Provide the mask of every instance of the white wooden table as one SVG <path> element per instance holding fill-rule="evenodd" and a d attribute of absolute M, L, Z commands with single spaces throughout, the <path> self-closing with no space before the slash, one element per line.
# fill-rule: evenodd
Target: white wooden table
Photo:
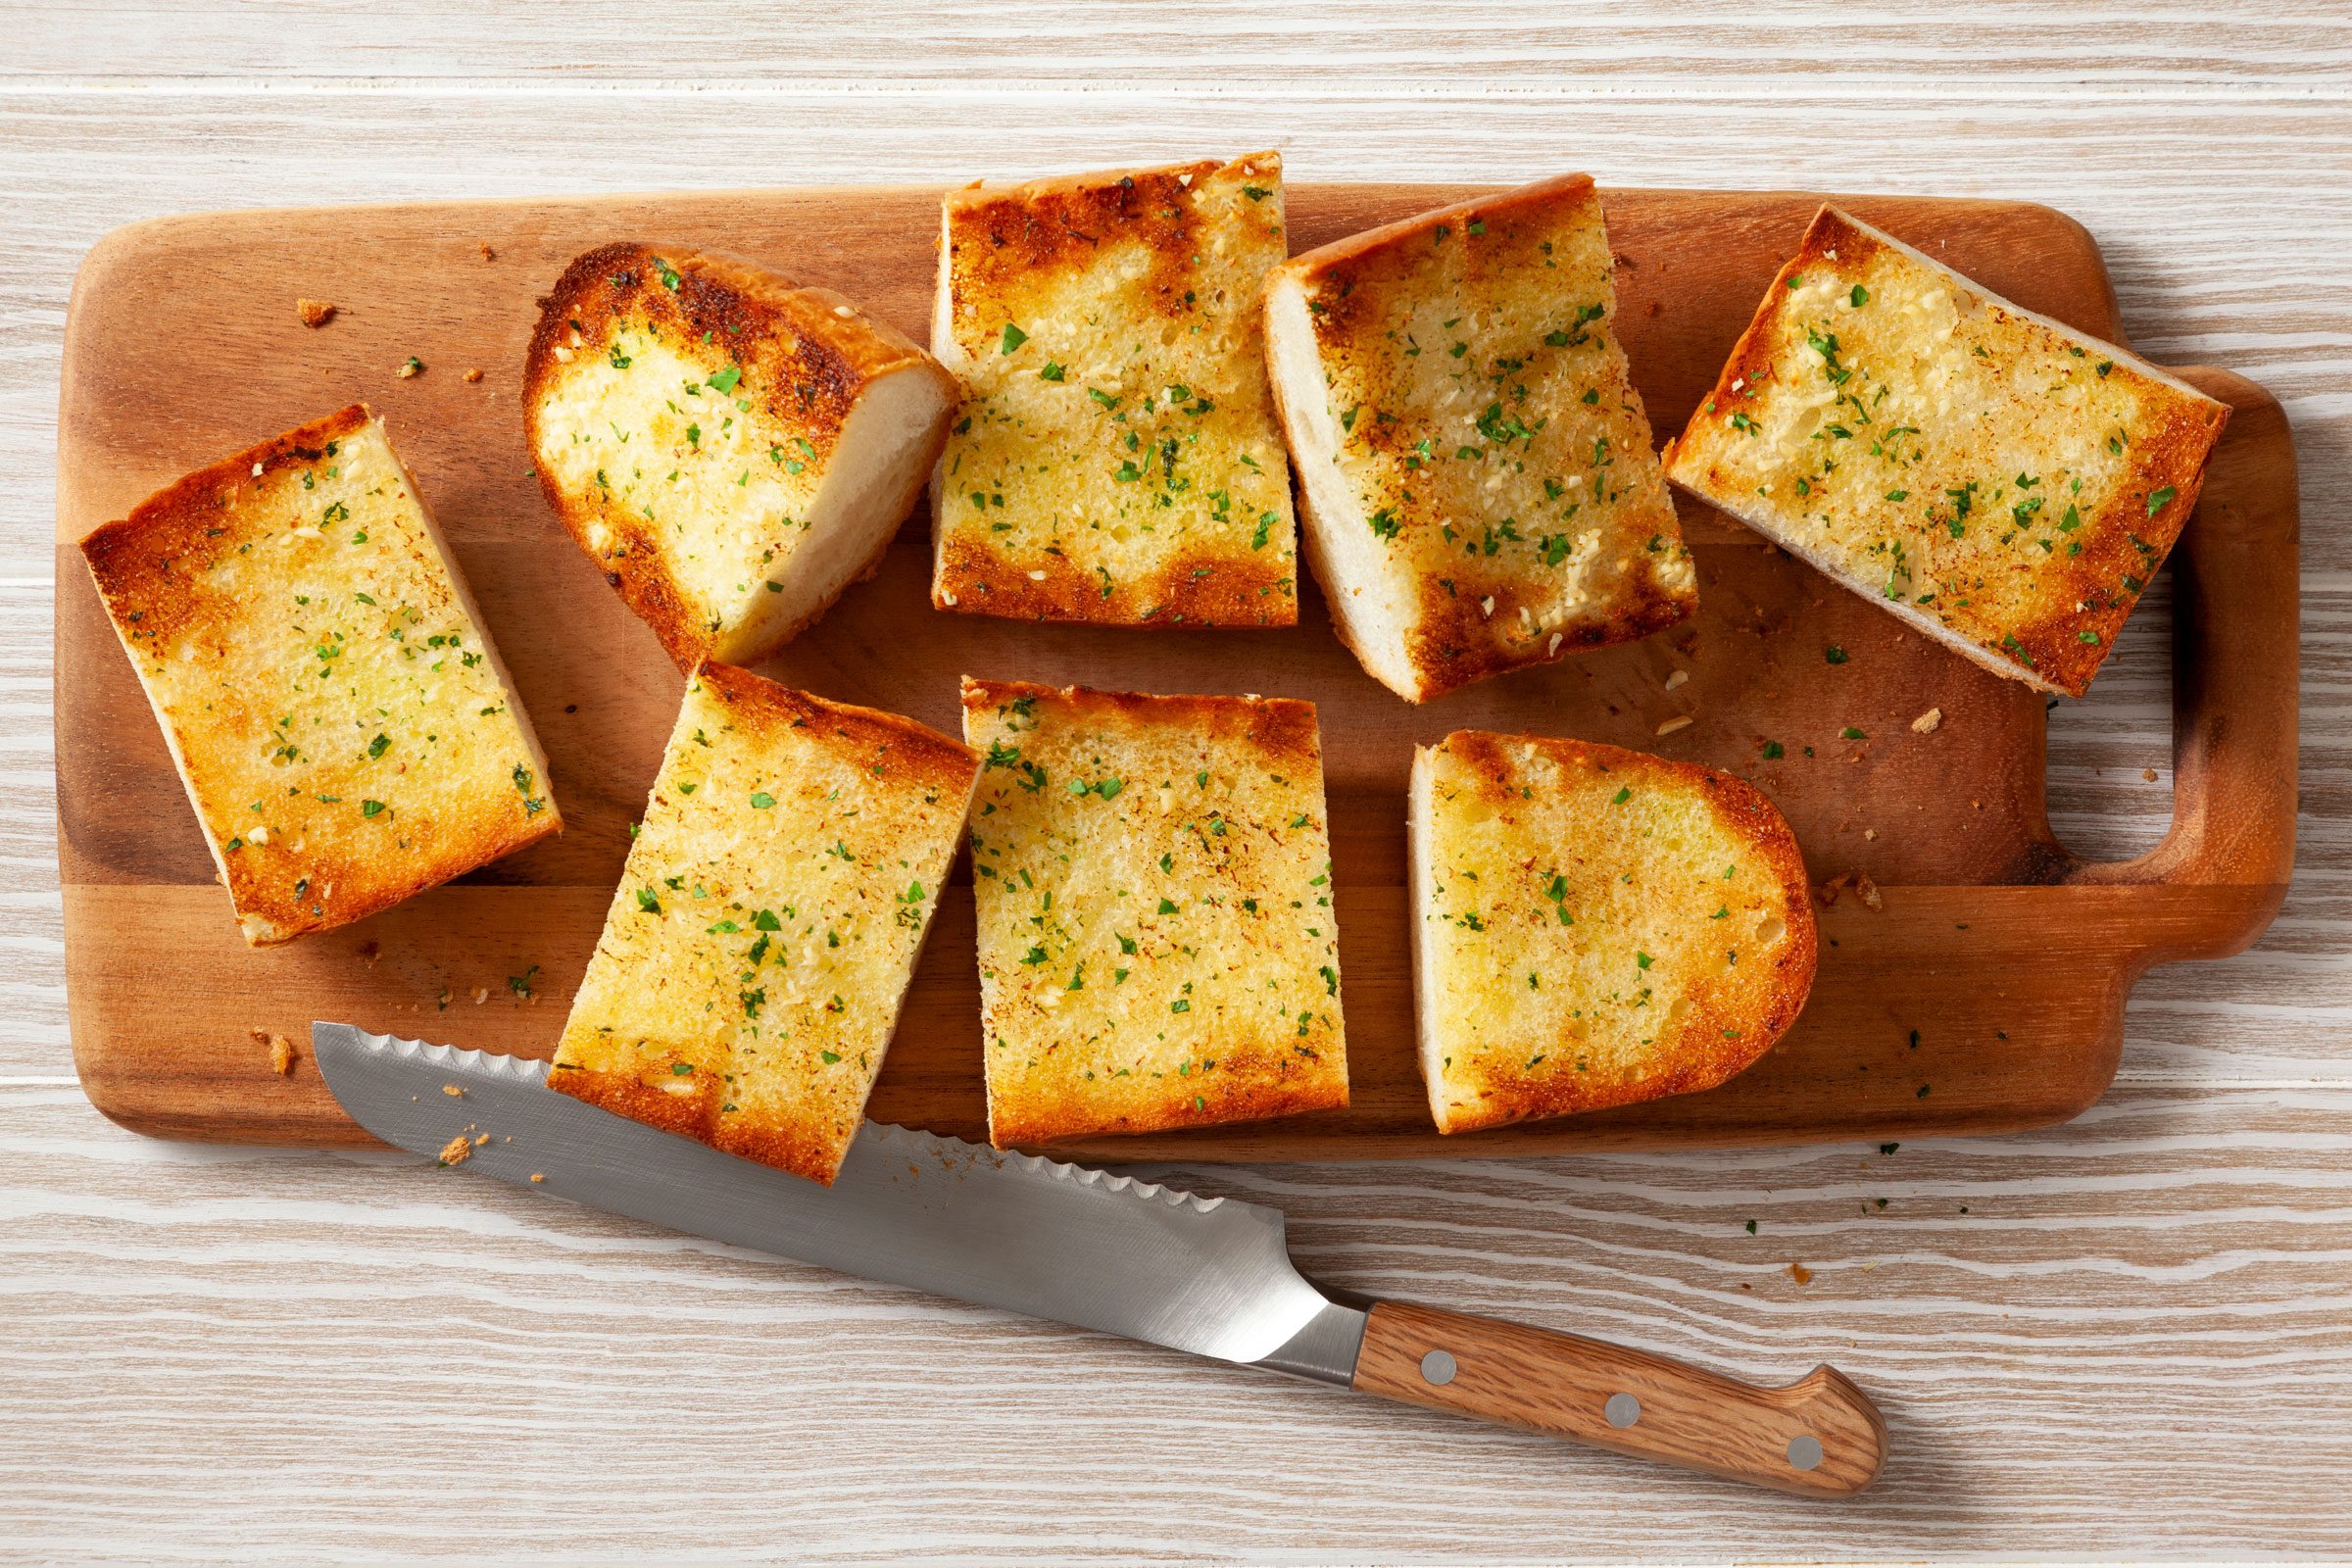
<path fill-rule="evenodd" d="M 2002 0 L 1793 8 L 1645 0 L 1546 23 L 1540 8 L 1396 0 L 1307 5 L 719 5 L 14 0 L 0 10 L 0 1558 L 324 1561 L 602 1557 L 1362 1560 L 2352 1553 L 2352 14 L 2339 5 L 2182 5 L 2110 24 Z M 2284 400 L 2301 445 L 2306 525 L 2302 846 L 2293 894 L 2253 954 L 2151 973 L 2135 992 L 2124 1071 L 2104 1104 L 2071 1126 L 2003 1141 L 1553 1160 L 1199 1170 L 1178 1180 L 1287 1206 L 1302 1263 L 1334 1284 L 1576 1328 L 1778 1378 L 1831 1355 L 1883 1402 L 1896 1454 L 1878 1487 L 1847 1506 L 1814 1506 L 1084 1334 L 865 1286 L 436 1175 L 407 1157 L 166 1146 L 114 1129 L 80 1099 L 69 1059 L 51 823 L 52 481 L 60 327 L 74 267 L 103 231 L 150 214 L 241 205 L 1016 174 L 1272 145 L 1294 178 L 1513 179 L 1581 167 L 1605 183 L 1910 191 L 2036 199 L 2074 213 L 2104 244 L 2135 343 L 2158 360 L 2236 368 Z M 2054 716 L 2051 789 L 2062 834 L 2098 855 L 2153 841 L 2170 810 L 2165 612 L 2151 605 L 2089 699 Z"/>

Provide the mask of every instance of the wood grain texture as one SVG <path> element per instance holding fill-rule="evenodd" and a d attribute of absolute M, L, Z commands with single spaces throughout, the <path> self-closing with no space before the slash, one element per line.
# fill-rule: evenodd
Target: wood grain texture
<path fill-rule="evenodd" d="M 2295 511 L 2292 442 L 2276 405 L 2251 381 L 2206 376 L 2238 409 L 2183 562 L 2180 634 L 2204 651 L 2182 702 L 2180 827 L 2146 858 L 2109 866 L 2079 862 L 2051 836 L 2038 787 L 2044 707 L 1691 502 L 1681 507 L 1702 581 L 1698 615 L 1657 637 L 1409 707 L 1378 688 L 1340 645 L 1311 590 L 1296 629 L 1174 635 L 1005 622 L 930 610 L 926 529 L 905 527 L 880 571 L 761 668 L 796 686 L 949 727 L 963 674 L 1159 692 L 1264 691 L 1315 701 L 1322 719 L 1353 1093 L 1348 1108 L 1267 1123 L 1069 1145 L 1100 1158 L 1330 1158 L 2024 1128 L 2079 1112 L 2114 1074 L 2130 983 L 2152 962 L 2235 952 L 2268 920 L 2293 860 Z M 104 1111 L 137 1130 L 239 1139 L 353 1138 L 322 1090 L 274 1084 L 252 1053 L 220 1049 L 257 1028 L 299 1036 L 318 1017 L 530 1055 L 547 1054 L 587 955 L 678 699 L 674 670 L 531 494 L 513 392 L 534 299 L 577 253 L 619 235 L 734 250 L 801 282 L 841 289 L 881 319 L 916 331 L 930 305 L 938 192 L 888 188 L 188 216 L 118 231 L 77 275 L 63 378 L 59 504 L 60 818 L 76 1064 Z M 301 416 L 319 380 L 378 408 L 440 520 L 540 733 L 569 832 L 378 917 L 276 953 L 219 939 L 214 865 L 94 592 L 72 582 L 79 538 L 185 469 Z M 1579 735 L 1733 769 L 1760 784 L 1791 820 L 1815 881 L 1858 873 L 1886 890 L 1884 913 L 1847 900 L 1799 1025 L 1759 1066 L 1715 1093 L 1444 1140 L 1430 1126 L 1414 1056 L 1401 836 L 1410 748 L 1460 727 Z M 1604 192 L 1619 271 L 1617 323 L 1644 402 L 1662 429 L 1679 429 L 1820 203 L 1817 197 Z M 2088 236 L 2047 208 L 1870 198 L 1849 205 L 2011 299 L 2097 333 L 2118 336 L 2113 296 Z M 879 1118 L 977 1138 L 985 1101 L 963 868 L 922 960 L 870 1111 Z M 1289 185 L 1291 239 L 1302 249 L 1460 197 L 1460 187 Z M 217 373 L 217 395 L 164 408 L 111 370 L 160 338 L 165 368 Z M 312 330 L 281 303 L 306 294 L 346 304 L 351 318 Z M 534 969 L 532 1008 L 445 1006 L 485 987 L 505 1004 Z M 469 985 L 455 971 L 497 954 L 508 965 Z M 1932 736 L 1909 727 L 1932 705 L 1943 717 Z"/>
<path fill-rule="evenodd" d="M 2352 536 L 2339 523 L 2352 497 L 2352 42 L 2341 7 L 2186 5 L 2107 15 L 1993 0 L 1894 0 L 1866 10 L 1649 3 L 1537 15 L 1464 4 L 936 7 L 708 5 L 648 17 L 620 5 L 28 3 L 12 8 L 0 67 L 0 185 L 11 197 L 0 287 L 0 1538 L 16 1557 L 157 1561 L 606 1560 L 634 1555 L 857 1561 L 1884 1559 L 2075 1554 L 2135 1559 L 2352 1554 Z M 1833 1358 L 1886 1410 L 1894 1460 L 1862 1496 L 1833 1509 L 762 1261 L 366 1154 L 164 1145 L 108 1126 L 74 1087 L 65 1018 L 50 710 L 58 372 L 68 280 L 93 242 L 125 220 L 228 206 L 1013 175 L 1278 143 L 1294 179 L 1508 180 L 1535 155 L 1588 167 L 1606 184 L 1766 189 L 1812 183 L 2041 201 L 2081 217 L 2102 244 L 2133 343 L 2163 363 L 2230 365 L 2279 396 L 2299 443 L 2305 511 L 2299 857 L 2282 914 L 2245 956 L 2154 969 L 2133 989 L 2117 1090 L 2068 1127 L 2017 1138 L 1833 1148 L 1164 1171 L 1185 1184 L 1285 1205 L 1304 1266 L 1333 1284 L 1631 1343 L 1773 1381 Z M 2088 859 L 2126 859 L 2160 840 L 2172 812 L 2170 586 L 2161 579 L 2087 699 L 2051 713 L 2046 786 L 2057 837 Z M 625 1453 L 630 1477 L 594 1507 L 573 1487 L 581 1453 Z"/>
<path fill-rule="evenodd" d="M 1886 1459 L 1886 1427 L 1880 1413 L 1846 1376 L 1824 1364 L 1786 1386 L 1767 1389 L 1630 1347 L 1411 1303 L 1383 1301 L 1369 1310 L 1353 1386 L 1356 1391 L 1547 1435 L 1818 1499 L 1849 1496 L 1875 1479 Z"/>

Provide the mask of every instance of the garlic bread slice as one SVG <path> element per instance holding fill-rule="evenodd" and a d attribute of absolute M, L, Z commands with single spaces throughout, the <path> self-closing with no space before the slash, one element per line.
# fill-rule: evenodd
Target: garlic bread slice
<path fill-rule="evenodd" d="M 2136 356 L 1996 297 L 1941 264 L 1836 209 L 1825 207 L 1777 277 L 1715 385 L 1668 454 L 1672 480 L 1982 666 L 2044 691 L 2082 695 L 2194 509 L 2206 460 L 2228 417 L 2229 408 Z"/>
<path fill-rule="evenodd" d="M 82 540 L 83 558 L 161 726 L 247 942 L 267 945 L 355 921 L 562 829 L 538 741 L 439 529 L 377 418 L 357 404 L 186 476 Z"/>
<path fill-rule="evenodd" d="M 702 659 L 745 664 L 769 653 L 822 613 L 850 583 L 873 571 L 937 458 L 956 394 L 953 378 L 910 340 L 830 290 L 802 287 L 742 262 L 676 248 L 618 242 L 577 257 L 546 300 L 527 354 L 523 398 L 526 436 L 539 483 L 561 521 L 684 670 Z"/>
<path fill-rule="evenodd" d="M 906 718 L 812 697 L 727 665 L 704 664 L 693 674 L 595 955 L 578 989 L 550 1075 L 551 1086 L 616 1113 L 829 1185 L 858 1129 L 954 856 L 978 764 L 970 750 Z"/>
<path fill-rule="evenodd" d="M 1804 864 L 1787 821 L 1760 791 L 1730 775 L 1610 746 L 1463 730 L 1416 751 L 1409 797 L 1411 908 L 1420 1058 L 1433 1115 L 1445 1134 L 1634 1102 L 1714 1087 L 1752 1064 L 1788 1029 L 1804 1004 L 1815 971 L 1816 933 Z"/>
<path fill-rule="evenodd" d="M 1340 633 L 1374 678 L 1415 703 L 1492 675 L 1646 635 L 1689 616 L 1696 603 L 1695 578 L 1615 327 L 1613 267 L 1601 203 L 1588 175 L 1573 175 L 1430 212 L 1301 254 L 1275 270 L 1265 285 L 1266 338 L 1276 399 L 1299 476 L 1308 554 Z"/>
<path fill-rule="evenodd" d="M 966 678 L 963 687 L 965 738 L 986 755 L 970 820 L 991 1140 L 1000 1147 L 1241 1121 L 1347 1104 L 1348 1085 L 1328 831 L 1315 710 L 1305 702 L 1242 697 L 1132 695 Z"/>
<path fill-rule="evenodd" d="M 1267 270 L 1287 255 L 1280 158 L 1270 151 L 1235 160 L 1085 174 L 998 189 L 974 187 L 947 195 L 932 350 L 961 380 L 964 398 L 935 482 L 935 604 L 942 608 L 1009 617 L 1174 628 L 1293 625 L 1297 617 L 1296 547 L 1288 466 L 1270 407 L 1256 296 Z"/>

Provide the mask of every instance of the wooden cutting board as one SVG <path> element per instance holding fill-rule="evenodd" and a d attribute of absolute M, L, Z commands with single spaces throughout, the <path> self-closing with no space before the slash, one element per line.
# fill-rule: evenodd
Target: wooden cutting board
<path fill-rule="evenodd" d="M 2116 1071 L 2128 990 L 2151 963 L 2227 956 L 2250 942 L 2279 906 L 2293 854 L 2297 684 L 2297 496 L 2291 438 L 2276 402 L 2234 374 L 2187 372 L 2236 409 L 2176 556 L 2176 821 L 2160 848 L 2130 863 L 2083 863 L 2054 840 L 2043 800 L 2043 699 L 1969 664 L 1694 502 L 1679 501 L 1702 581 L 1697 618 L 1668 633 L 1412 708 L 1373 684 L 1336 641 L 1311 586 L 1295 630 L 1176 634 L 1034 626 L 932 612 L 926 523 L 908 522 L 881 569 L 765 668 L 787 682 L 956 730 L 961 673 L 1163 692 L 1266 692 L 1315 700 L 1325 739 L 1353 1103 L 1345 1112 L 1073 1147 L 1093 1158 L 1221 1160 L 1463 1154 L 1991 1132 L 2061 1121 L 2093 1103 Z M 56 651 L 59 844 L 74 1061 L 92 1102 L 127 1127 L 176 1138 L 364 1143 L 306 1062 L 281 1080 L 251 1030 L 304 1038 L 313 1017 L 533 1056 L 549 1054 L 589 955 L 680 695 L 681 677 L 548 514 L 527 471 L 515 389 L 537 298 L 578 250 L 623 236 L 731 251 L 842 292 L 926 337 L 939 192 L 882 187 L 206 214 L 120 229 L 85 260 L 69 314 L 61 407 Z M 565 834 L 362 924 L 272 950 L 247 950 L 132 670 L 117 645 L 74 544 L 179 473 L 358 398 L 379 410 L 444 525 L 549 753 Z M 1823 911 L 1821 972 L 1796 1029 L 1755 1068 L 1714 1093 L 1441 1141 L 1431 1129 L 1412 1050 L 1402 803 L 1411 746 L 1464 726 L 1606 740 L 1734 770 L 1769 791 L 1792 822 L 1815 879 L 1867 875 L 1882 907 L 1849 891 Z M 1820 201 L 1813 195 L 1611 191 L 1623 341 L 1660 437 L 1681 426 Z M 1844 205 L 2018 302 L 2121 342 L 2114 295 L 2093 240 L 2067 217 L 2025 204 L 1857 197 Z M 969 1138 L 984 1128 L 969 871 L 961 868 L 940 910 L 870 1113 Z M 1479 186 L 1295 185 L 1288 197 L 1299 249 L 1479 190 Z M 296 297 L 334 301 L 332 324 L 305 329 Z"/>

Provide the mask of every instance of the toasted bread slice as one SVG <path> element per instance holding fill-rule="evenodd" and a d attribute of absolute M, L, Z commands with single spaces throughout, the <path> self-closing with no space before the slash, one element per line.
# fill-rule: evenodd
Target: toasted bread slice
<path fill-rule="evenodd" d="M 874 569 L 937 458 L 956 400 L 955 379 L 908 339 L 828 289 L 803 288 L 737 260 L 623 242 L 576 258 L 546 301 L 528 352 L 523 394 L 526 436 L 548 504 L 683 669 L 703 659 L 743 664 L 773 650 L 822 613 L 850 583 Z"/>
<path fill-rule="evenodd" d="M 694 673 L 598 946 L 579 988 L 550 1074 L 551 1086 L 616 1113 L 829 1185 L 858 1126 L 956 849 L 979 762 L 968 749 L 904 717 L 814 698 L 727 665 L 705 664 Z"/>
<path fill-rule="evenodd" d="M 1374 678 L 1416 703 L 1494 674 L 1645 635 L 1686 617 L 1696 604 L 1695 578 L 1614 327 L 1613 265 L 1600 203 L 1589 176 L 1575 175 L 1426 213 L 1295 257 L 1266 281 L 1266 339 L 1277 404 L 1300 476 L 1308 557 L 1329 599 L 1337 629 Z"/>
<path fill-rule="evenodd" d="M 355 921 L 555 832 L 563 825 L 536 737 L 436 524 L 377 418 L 357 404 L 186 476 L 81 541 L 89 570 L 157 716 L 247 942 L 266 945 Z"/>
<path fill-rule="evenodd" d="M 2228 416 L 2229 408 L 2124 350 L 2015 306 L 1881 231 L 1825 206 L 1773 284 L 1711 393 L 1668 453 L 1671 479 L 1981 665 L 2044 691 L 2082 695 L 2194 508 L 2206 459 Z"/>
<path fill-rule="evenodd" d="M 1433 1115 L 1442 1134 L 1612 1106 L 1714 1087 L 1747 1067 L 1783 1035 L 1800 1011 L 1815 974 L 1816 933 L 1803 861 L 1788 826 L 1767 798 L 1747 783 L 1704 767 L 1575 741 L 1462 731 L 1416 752 L 1410 794 L 1410 880 L 1420 1055 Z"/>
<path fill-rule="evenodd" d="M 1279 156 L 1268 151 L 1236 160 L 1079 175 L 1007 188 L 956 190 L 946 197 L 932 350 L 962 381 L 965 400 L 935 482 L 935 605 L 1009 617 L 1165 627 L 1289 626 L 1297 621 L 1296 542 L 1287 463 L 1271 413 L 1255 299 L 1266 271 L 1287 254 Z"/>
<path fill-rule="evenodd" d="M 1280 699 L 1127 695 L 966 678 L 963 687 L 965 738 L 987 754 L 971 821 L 991 1140 L 1000 1147 L 1246 1120 L 1347 1104 L 1348 1083 L 1319 738 L 1312 705 Z"/>

